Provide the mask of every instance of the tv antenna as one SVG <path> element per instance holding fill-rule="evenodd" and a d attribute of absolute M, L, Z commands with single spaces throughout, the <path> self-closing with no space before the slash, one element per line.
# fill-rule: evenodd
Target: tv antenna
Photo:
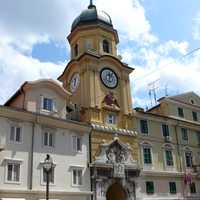
<path fill-rule="evenodd" d="M 156 91 L 159 87 L 158 88 L 157 84 L 159 81 L 159 79 L 158 79 L 154 81 L 153 81 L 148 84 L 149 92 L 149 96 L 151 104 L 151 108 L 152 106 L 157 104 L 157 98 Z"/>

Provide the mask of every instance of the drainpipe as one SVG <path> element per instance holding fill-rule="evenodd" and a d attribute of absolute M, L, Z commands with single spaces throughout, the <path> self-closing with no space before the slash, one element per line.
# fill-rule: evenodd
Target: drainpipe
<path fill-rule="evenodd" d="M 31 141 L 31 145 L 30 160 L 30 172 L 29 170 L 30 178 L 30 182 L 29 189 L 32 190 L 33 180 L 33 159 L 34 145 L 35 130 L 35 124 L 33 121 L 32 126 L 32 130 Z"/>
<path fill-rule="evenodd" d="M 175 133 L 176 137 L 177 151 L 180 165 L 179 168 L 180 166 L 180 171 L 183 172 L 183 169 L 181 157 L 180 146 L 178 134 L 177 127 L 178 129 L 179 122 L 177 122 L 175 126 Z M 182 190 L 183 199 L 185 199 L 185 188 L 184 190 L 185 186 L 184 187 L 183 185 Z M 182 182 L 181 182 L 182 184 L 184 183 Z"/>
<path fill-rule="evenodd" d="M 180 146 L 178 134 L 177 128 L 179 123 L 177 121 L 177 124 L 175 126 L 175 131 L 176 139 L 177 149 L 178 155 L 180 166 L 179 165 L 180 168 L 181 173 L 183 170 L 181 156 L 180 150 Z"/>
<path fill-rule="evenodd" d="M 92 161 L 91 148 L 91 141 L 92 127 L 91 128 L 89 135 L 89 165 L 90 165 Z M 90 189 L 92 193 L 93 191 L 92 192 L 93 187 L 91 186 L 93 186 L 92 182 L 93 180 L 91 176 L 91 168 L 90 170 Z M 92 194 L 91 199 L 92 200 L 94 199 L 93 195 L 95 194 Z"/>

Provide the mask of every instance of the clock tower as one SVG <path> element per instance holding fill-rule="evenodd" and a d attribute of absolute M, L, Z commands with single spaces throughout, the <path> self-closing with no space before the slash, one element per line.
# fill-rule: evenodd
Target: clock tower
<path fill-rule="evenodd" d="M 139 169 L 137 164 L 138 158 L 138 145 L 135 131 L 133 126 L 132 109 L 130 85 L 129 75 L 134 69 L 121 61 L 121 57 L 117 53 L 117 45 L 119 41 L 117 32 L 114 28 L 110 16 L 105 12 L 97 10 L 96 6 L 91 2 L 87 9 L 83 11 L 73 22 L 69 36 L 67 37 L 71 48 L 71 59 L 64 71 L 58 79 L 62 82 L 64 87 L 72 93 L 70 102 L 77 110 L 79 114 L 79 120 L 89 123 L 93 128 L 90 138 L 91 152 L 91 173 L 95 176 L 100 168 L 99 174 L 104 172 L 100 169 L 104 169 L 109 162 L 108 173 L 113 173 L 114 169 L 122 169 L 121 174 L 122 178 L 120 180 L 122 181 L 126 173 L 132 173 L 135 178 L 139 174 Z M 119 184 L 114 180 L 119 180 L 120 172 L 118 172 L 104 185 L 108 191 L 112 184 Z M 92 182 L 94 188 L 101 187 L 95 177 Z M 125 153 L 124 161 L 113 159 Z M 128 169 L 126 169 L 125 160 L 127 165 L 132 166 Z M 73 112 L 70 104 L 68 110 Z M 135 183 L 128 180 L 130 185 Z M 98 165 L 104 164 L 102 168 Z M 112 199 L 112 197 L 107 198 L 105 193 L 105 198 Z M 106 156 L 107 160 L 102 159 Z M 115 187 L 123 186 L 120 184 Z M 96 194 L 96 200 L 99 196 Z M 99 162 L 97 165 L 97 159 Z M 121 188 L 123 192 L 125 190 Z"/>

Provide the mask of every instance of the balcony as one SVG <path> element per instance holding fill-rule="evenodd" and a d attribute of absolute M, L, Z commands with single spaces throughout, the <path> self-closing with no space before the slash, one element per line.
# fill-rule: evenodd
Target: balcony
<path fill-rule="evenodd" d="M 77 121 L 80 121 L 80 112 L 78 111 L 73 111 L 71 112 L 66 115 L 66 119 Z"/>
<path fill-rule="evenodd" d="M 165 136 L 164 138 L 165 142 L 171 142 L 172 141 L 172 137 L 170 136 Z"/>
<path fill-rule="evenodd" d="M 71 104 L 67 106 L 66 109 L 67 114 L 66 115 L 66 119 L 77 121 L 81 121 L 80 110 L 80 108 L 75 104 Z"/>

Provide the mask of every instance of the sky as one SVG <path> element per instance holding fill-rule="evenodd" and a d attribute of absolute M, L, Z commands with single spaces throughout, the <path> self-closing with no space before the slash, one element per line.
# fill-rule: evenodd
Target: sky
<path fill-rule="evenodd" d="M 200 95 L 200 49 L 200 11 L 200 0 L 125 0 L 121 1 L 111 0 L 93 0 L 99 10 L 103 10 L 110 15 L 115 29 L 117 29 L 119 36 L 118 54 L 122 56 L 122 60 L 131 67 L 135 68 L 134 72 L 130 74 L 133 107 L 138 107 L 149 108 L 155 104 L 154 96 L 158 99 L 163 96 L 180 94 L 184 92 L 193 91 Z M 0 104 L 2 104 L 22 85 L 24 81 L 29 81 L 41 78 L 51 78 L 56 79 L 63 71 L 70 58 L 69 51 L 69 45 L 66 38 L 70 32 L 70 28 L 73 21 L 89 4 L 89 0 L 14 0 L 1 0 L 0 6 Z"/>

